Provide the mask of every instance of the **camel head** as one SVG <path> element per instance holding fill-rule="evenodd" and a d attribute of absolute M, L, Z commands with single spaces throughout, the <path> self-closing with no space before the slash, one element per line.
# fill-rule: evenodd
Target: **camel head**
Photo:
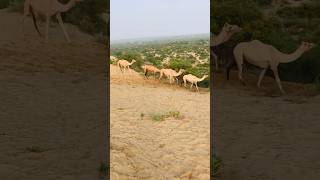
<path fill-rule="evenodd" d="M 205 75 L 204 74 L 203 79 L 206 79 L 208 76 L 209 75 Z"/>
<path fill-rule="evenodd" d="M 232 25 L 228 23 L 225 23 L 223 27 L 223 30 L 228 33 L 236 33 L 242 30 L 242 28 L 236 25 Z"/>
<path fill-rule="evenodd" d="M 137 61 L 133 59 L 131 62 L 131 64 L 135 63 Z"/>
<path fill-rule="evenodd" d="M 178 73 L 182 73 L 186 71 L 187 70 L 181 69 L 180 69 Z"/>
<path fill-rule="evenodd" d="M 315 44 L 313 43 L 306 42 L 302 41 L 300 47 L 304 52 L 309 50 L 313 48 L 314 46 L 315 48 Z"/>

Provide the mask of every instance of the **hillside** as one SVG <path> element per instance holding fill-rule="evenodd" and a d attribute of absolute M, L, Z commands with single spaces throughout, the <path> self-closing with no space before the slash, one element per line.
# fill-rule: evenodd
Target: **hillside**
<path fill-rule="evenodd" d="M 111 179 L 156 179 L 209 180 L 210 167 L 210 128 L 209 130 L 210 122 L 209 116 L 210 112 L 210 94 L 208 89 L 201 89 L 200 93 L 195 92 L 175 85 L 171 85 L 164 83 L 152 78 L 148 79 L 143 78 L 143 75 L 133 71 L 123 75 L 117 66 L 111 65 L 110 70 L 110 86 L 111 92 L 110 96 L 111 118 L 110 126 L 111 136 Z"/>
<path fill-rule="evenodd" d="M 72 42 L 67 44 L 58 24 L 52 23 L 48 42 L 38 36 L 32 24 L 31 18 L 27 19 L 25 23 L 26 37 L 22 38 L 20 29 L 21 15 L 17 13 L 12 13 L 3 8 L 0 12 L 0 25 L 1 29 L 0 38 L 0 79 L 1 83 L 0 90 L 2 97 L 0 108 L 1 127 L 0 132 L 0 169 L 1 179 L 15 180 L 28 179 L 38 180 L 47 179 L 100 179 L 100 174 L 99 169 L 106 153 L 106 120 L 106 89 L 104 85 L 108 80 L 104 79 L 107 53 L 105 45 L 96 43 L 93 37 L 82 32 L 74 26 L 67 23 L 65 25 Z M 39 30 L 45 30 L 42 23 Z"/>

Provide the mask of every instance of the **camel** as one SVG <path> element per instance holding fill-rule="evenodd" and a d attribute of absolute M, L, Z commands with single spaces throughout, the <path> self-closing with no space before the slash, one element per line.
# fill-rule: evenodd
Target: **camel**
<path fill-rule="evenodd" d="M 149 72 L 153 73 L 154 76 L 155 74 L 155 73 L 159 72 L 160 74 L 160 70 L 156 67 L 152 65 L 143 65 L 142 67 L 144 71 L 144 76 L 147 77 L 147 73 Z"/>
<path fill-rule="evenodd" d="M 117 63 L 117 64 L 121 71 L 123 73 L 125 69 L 129 70 L 130 72 L 130 66 L 137 61 L 135 60 L 131 60 L 133 61 L 129 62 L 126 60 L 119 60 Z"/>
<path fill-rule="evenodd" d="M 210 41 L 210 45 L 211 47 L 215 47 L 226 42 L 227 41 L 232 37 L 232 35 L 242 30 L 243 29 L 236 25 L 231 25 L 227 23 L 225 23 L 221 31 L 217 36 L 211 33 Z M 218 58 L 216 54 L 212 51 L 213 60 L 214 60 L 216 66 L 216 70 L 220 69 L 219 68 L 218 62 Z"/>
<path fill-rule="evenodd" d="M 175 78 L 177 81 L 178 84 L 178 79 L 175 77 L 177 77 L 183 73 L 184 72 L 186 71 L 184 69 L 180 69 L 179 72 L 177 72 L 171 69 L 161 69 L 160 71 L 160 75 L 159 80 L 161 79 L 164 74 L 167 78 L 168 77 L 170 84 L 172 84 L 172 79 L 174 82 L 173 78 Z"/>
<path fill-rule="evenodd" d="M 24 13 L 22 19 L 22 30 L 25 18 L 31 13 L 31 14 L 33 18 L 34 25 L 39 35 L 42 36 L 38 28 L 35 16 L 35 14 L 38 15 L 38 14 L 43 15 L 46 17 L 46 26 L 45 39 L 48 39 L 49 28 L 50 26 L 50 21 L 51 17 L 55 15 L 62 30 L 67 41 L 68 42 L 70 42 L 70 39 L 64 27 L 63 21 L 61 17 L 61 13 L 69 11 L 71 8 L 75 6 L 77 2 L 80 2 L 84 0 L 70 0 L 67 4 L 63 4 L 61 3 L 57 0 L 25 0 L 24 7 Z"/>
<path fill-rule="evenodd" d="M 189 75 L 184 75 L 183 78 L 185 88 L 188 81 L 189 82 L 191 83 L 190 90 L 193 86 L 194 85 L 195 85 L 198 92 L 199 92 L 199 90 L 197 84 L 197 83 L 203 81 L 206 77 L 207 79 L 208 75 L 205 75 L 201 78 L 199 78 L 191 74 L 187 74 Z"/>
<path fill-rule="evenodd" d="M 272 46 L 264 43 L 258 40 L 254 40 L 249 42 L 243 42 L 237 45 L 234 50 L 234 55 L 235 59 L 238 69 L 238 77 L 244 86 L 245 84 L 242 75 L 242 67 L 244 60 L 251 64 L 262 68 L 257 84 L 257 87 L 260 88 L 261 82 L 266 72 L 269 67 L 273 71 L 276 81 L 281 93 L 286 94 L 282 87 L 278 72 L 278 67 L 279 63 L 287 63 L 292 62 L 296 60 L 301 57 L 303 53 L 313 48 L 316 44 L 306 42 L 302 42 L 298 49 L 294 52 L 290 54 L 286 54 L 281 52 Z"/>

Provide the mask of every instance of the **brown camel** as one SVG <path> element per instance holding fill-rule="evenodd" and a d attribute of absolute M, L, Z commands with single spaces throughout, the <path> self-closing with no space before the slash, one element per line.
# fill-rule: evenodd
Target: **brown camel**
<path fill-rule="evenodd" d="M 156 67 L 152 65 L 143 65 L 142 68 L 143 68 L 145 77 L 147 77 L 148 72 L 154 73 L 152 74 L 154 75 L 159 72 L 160 74 L 160 70 Z"/>

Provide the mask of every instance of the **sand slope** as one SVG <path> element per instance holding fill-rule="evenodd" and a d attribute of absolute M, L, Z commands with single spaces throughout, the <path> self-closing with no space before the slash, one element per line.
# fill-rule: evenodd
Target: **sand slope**
<path fill-rule="evenodd" d="M 279 96 L 279 91 L 273 79 L 268 77 L 262 82 L 263 88 L 259 91 L 255 86 L 257 76 L 246 74 L 245 78 L 248 85 L 245 87 L 241 86 L 234 71 L 231 77 L 231 81 L 223 84 L 221 74 L 215 74 L 214 102 L 213 112 L 217 117 L 213 120 L 215 125 L 213 132 L 214 145 L 215 151 L 222 159 L 224 164 L 222 179 L 231 180 L 299 180 L 303 179 L 310 180 L 317 180 L 320 176 L 320 155 L 319 157 L 320 145 L 319 139 L 320 131 L 320 113 L 319 109 L 320 105 L 320 96 L 310 96 L 308 85 L 304 85 L 293 83 L 284 83 L 284 88 L 289 93 L 284 96 Z"/>
<path fill-rule="evenodd" d="M 156 80 L 144 80 L 141 75 L 133 72 L 122 77 L 119 69 L 112 65 L 110 70 L 111 74 L 111 179 L 204 179 L 209 179 L 209 152 L 210 145 L 209 126 L 209 103 L 210 96 L 209 92 L 196 93 L 185 89 L 160 83 Z M 162 114 L 170 111 L 179 111 L 184 117 L 181 119 L 168 118 L 161 122 L 152 120 L 152 114 L 158 113 Z"/>
<path fill-rule="evenodd" d="M 69 33 L 78 35 L 71 35 L 72 43 L 67 45 L 63 38 L 63 33 L 58 33 L 58 28 L 53 28 L 50 32 L 52 41 L 46 42 L 38 37 L 29 18 L 26 23 L 26 30 L 28 34 L 24 40 L 19 37 L 20 33 L 17 29 L 21 16 L 15 13 L 9 13 L 5 10 L 0 10 L 0 25 L 1 29 L 0 40 L 0 92 L 1 96 L 0 113 L 0 178 L 8 180 L 19 180 L 24 179 L 41 180 L 45 179 L 56 180 L 84 180 L 100 178 L 99 170 L 101 162 L 105 159 L 106 149 L 105 145 L 106 139 L 106 93 L 104 73 L 106 62 L 106 50 L 103 45 L 88 41 L 88 36 L 72 28 L 68 28 Z"/>

